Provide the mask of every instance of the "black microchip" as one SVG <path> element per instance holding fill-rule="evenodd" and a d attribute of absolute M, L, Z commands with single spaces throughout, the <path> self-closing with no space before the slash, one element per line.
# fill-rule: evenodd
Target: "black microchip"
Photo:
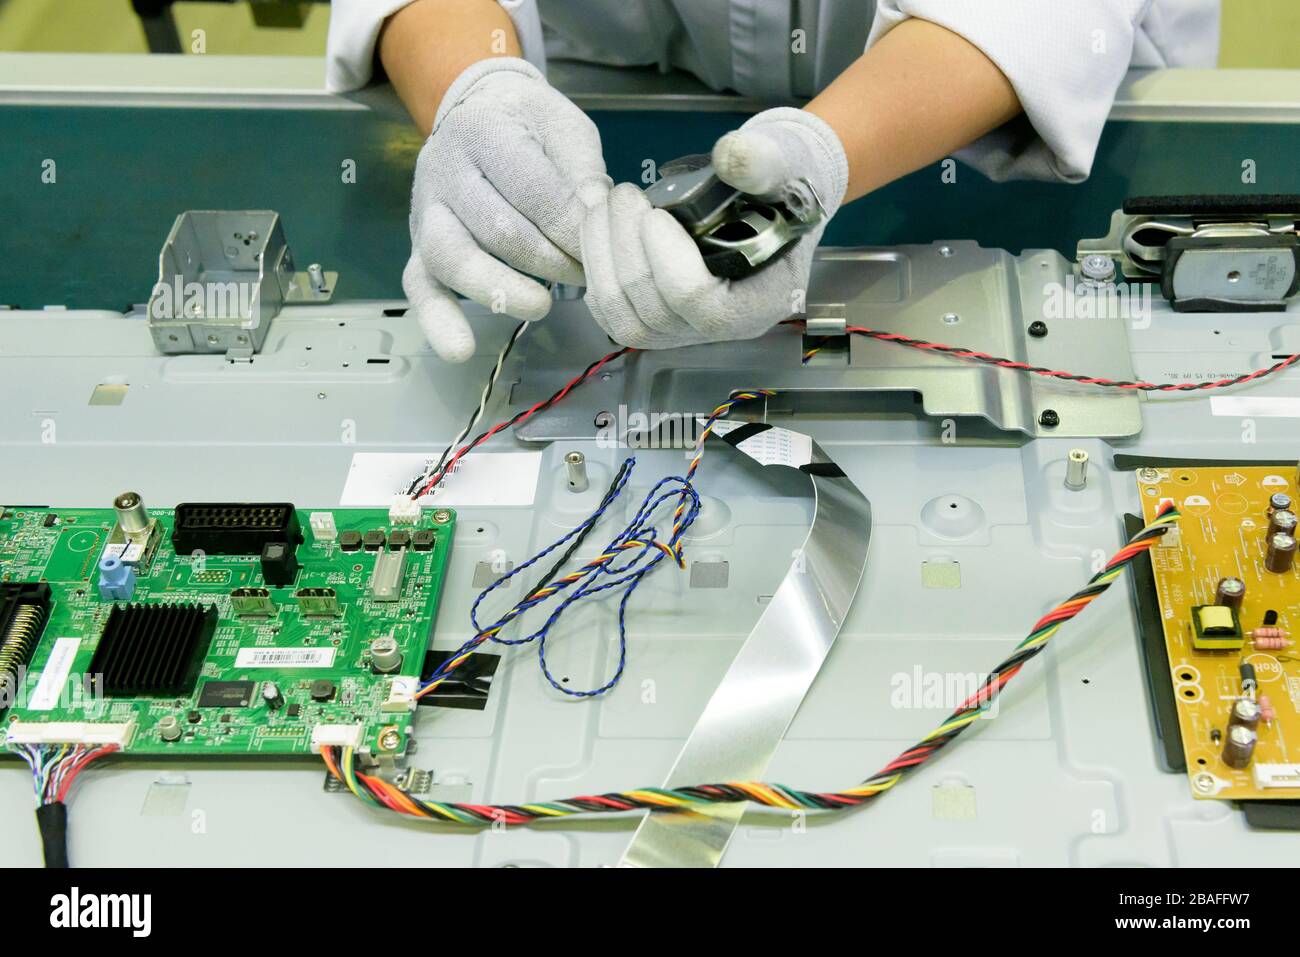
<path fill-rule="evenodd" d="M 290 717 L 298 717 L 301 712 L 301 705 L 297 703 L 288 704 L 287 715 Z"/>
<path fill-rule="evenodd" d="M 252 681 L 234 680 L 230 681 L 210 680 L 203 683 L 196 706 L 203 708 L 219 708 L 223 707 L 238 708 L 250 707 L 256 683 Z"/>
<path fill-rule="evenodd" d="M 362 539 L 361 534 L 354 530 L 345 530 L 340 533 L 338 541 L 341 550 L 347 552 L 360 550 Z"/>
<path fill-rule="evenodd" d="M 433 548 L 435 540 L 435 533 L 431 530 L 427 529 L 415 530 L 412 539 L 412 546 L 417 551 L 428 551 Z"/>

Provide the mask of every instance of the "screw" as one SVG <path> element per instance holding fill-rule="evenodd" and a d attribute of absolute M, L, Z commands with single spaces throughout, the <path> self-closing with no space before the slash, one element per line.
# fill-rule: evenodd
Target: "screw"
<path fill-rule="evenodd" d="M 1084 278 L 1096 282 L 1108 282 L 1116 276 L 1116 265 L 1110 256 L 1102 254 L 1091 254 L 1084 257 L 1080 262 L 1080 270 Z"/>
<path fill-rule="evenodd" d="M 1160 473 L 1158 469 L 1150 467 L 1144 467 L 1138 470 L 1137 475 L 1140 481 L 1144 483 L 1157 483 L 1160 479 Z"/>
<path fill-rule="evenodd" d="M 435 524 L 444 525 L 451 521 L 452 515 L 450 511 L 445 509 L 439 509 L 434 511 L 432 517 Z"/>
<path fill-rule="evenodd" d="M 388 728 L 381 732 L 379 739 L 379 745 L 384 750 L 395 750 L 400 744 L 401 739 L 399 733 L 396 728 Z"/>
<path fill-rule="evenodd" d="M 308 274 L 309 282 L 312 288 L 317 294 L 324 294 L 327 290 L 326 282 L 323 270 L 319 263 L 313 263 L 308 266 Z"/>
<path fill-rule="evenodd" d="M 1041 320 L 1036 320 L 1028 326 L 1028 334 L 1036 338 L 1041 338 L 1047 336 L 1048 330 L 1046 323 Z"/>
<path fill-rule="evenodd" d="M 1044 409 L 1040 415 L 1038 421 L 1041 426 L 1047 428 L 1054 428 L 1060 425 L 1060 416 L 1054 409 Z"/>
<path fill-rule="evenodd" d="M 945 324 L 955 324 L 960 321 L 960 317 L 958 314 L 949 312 L 943 315 L 942 320 Z"/>

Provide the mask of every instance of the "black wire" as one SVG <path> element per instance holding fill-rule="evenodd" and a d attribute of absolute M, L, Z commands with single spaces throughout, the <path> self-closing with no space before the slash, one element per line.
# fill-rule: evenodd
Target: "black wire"
<path fill-rule="evenodd" d="M 633 351 L 629 346 L 597 359 L 585 368 L 582 373 L 559 388 L 552 395 L 535 407 L 528 407 L 521 410 L 499 427 L 495 426 L 482 432 L 462 447 L 471 449 L 484 440 L 488 432 L 496 429 L 503 431 L 519 422 L 523 418 L 546 410 L 556 403 L 562 395 L 583 383 L 596 367 Z M 426 488 L 424 492 L 430 491 L 444 480 L 446 475 L 440 475 L 437 480 Z"/>
<path fill-rule="evenodd" d="M 596 521 L 591 521 L 573 538 L 561 557 L 557 561 L 534 586 L 523 600 L 528 601 L 549 584 L 575 553 L 589 533 L 596 525 Z M 617 491 L 623 478 L 629 467 L 629 460 L 625 460 L 607 489 L 599 506 L 593 510 L 593 515 L 597 515 L 604 511 L 617 495 Z"/>
<path fill-rule="evenodd" d="M 1267 368 L 1221 380 L 1193 383 L 1152 383 L 1130 380 L 1114 380 L 1021 363 L 1007 358 L 978 352 L 965 347 L 942 344 L 883 331 L 858 327 L 850 330 L 852 334 L 863 335 L 877 340 L 911 347 L 927 352 L 951 355 L 957 358 L 1020 372 L 1036 374 L 1060 380 L 1107 388 L 1114 388 L 1145 392 L 1192 392 L 1228 387 L 1264 378 L 1300 362 L 1300 353 L 1289 355 Z"/>
<path fill-rule="evenodd" d="M 518 340 L 528 325 L 528 321 L 521 321 L 512 334 L 505 347 L 494 363 L 489 373 L 489 380 L 463 431 L 467 432 L 486 408 L 492 397 L 498 373 L 498 366 L 504 373 L 504 365 Z M 408 488 L 407 495 L 414 495 L 422 481 L 428 476 L 434 474 L 441 470 L 447 459 L 454 450 L 457 440 L 453 440 L 443 451 L 433 468 L 416 477 Z M 462 435 L 458 431 L 457 436 Z"/>

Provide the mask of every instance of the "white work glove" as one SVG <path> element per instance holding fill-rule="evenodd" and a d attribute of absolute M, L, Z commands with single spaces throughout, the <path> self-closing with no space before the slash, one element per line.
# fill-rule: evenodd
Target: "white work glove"
<path fill-rule="evenodd" d="M 588 207 L 582 234 L 582 255 L 588 286 L 585 300 L 596 321 L 616 342 L 639 348 L 668 348 L 704 342 L 754 338 L 800 309 L 809 279 L 813 254 L 829 218 L 839 207 L 847 186 L 847 159 L 837 135 L 824 121 L 806 111 L 780 107 L 762 112 L 718 140 L 711 155 L 718 177 L 740 191 L 761 198 L 802 205 L 816 214 L 818 201 L 825 212 L 823 220 L 782 255 L 753 274 L 736 281 L 710 275 L 701 253 L 685 228 L 666 211 L 653 208 L 635 184 L 622 184 L 603 194 L 595 190 L 580 193 Z"/>
<path fill-rule="evenodd" d="M 540 319 L 550 310 L 550 289 L 533 278 L 583 285 L 579 237 L 584 208 L 574 190 L 586 182 L 594 192 L 609 188 L 598 131 L 588 116 L 548 84 L 538 69 L 518 58 L 492 58 L 470 66 L 452 83 L 439 108 L 431 135 L 421 150 L 415 168 L 410 223 L 412 253 L 403 274 L 403 287 L 414 315 L 437 355 L 450 362 L 464 361 L 474 352 L 474 336 L 453 292 L 496 311 L 524 320 Z"/>

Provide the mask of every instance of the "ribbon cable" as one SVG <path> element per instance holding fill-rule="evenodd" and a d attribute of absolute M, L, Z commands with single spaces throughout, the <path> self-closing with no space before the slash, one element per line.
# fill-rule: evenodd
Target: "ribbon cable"
<path fill-rule="evenodd" d="M 761 779 L 840 631 L 864 574 L 871 531 L 871 506 L 861 492 L 815 442 L 810 441 L 810 459 L 797 467 L 809 475 L 814 499 L 814 519 L 792 565 L 719 684 L 681 750 L 664 787 L 687 786 L 710 781 L 725 782 Z M 720 861 L 746 808 L 739 803 L 713 806 L 706 812 L 655 812 L 644 816 L 621 860 L 621 867 L 715 867 Z M 769 426 L 746 426 L 722 438 L 736 446 Z"/>

